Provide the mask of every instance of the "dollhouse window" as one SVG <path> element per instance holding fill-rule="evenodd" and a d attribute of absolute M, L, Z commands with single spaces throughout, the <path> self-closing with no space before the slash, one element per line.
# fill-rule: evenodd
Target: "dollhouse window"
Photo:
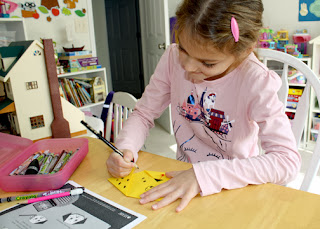
<path fill-rule="evenodd" d="M 45 126 L 44 121 L 43 115 L 39 115 L 41 116 L 30 117 L 31 127 L 32 129 L 36 129 L 42 127 L 44 127 Z"/>
<path fill-rule="evenodd" d="M 38 88 L 37 81 L 32 81 L 30 82 L 26 82 L 26 86 L 27 90 L 36 89 Z"/>

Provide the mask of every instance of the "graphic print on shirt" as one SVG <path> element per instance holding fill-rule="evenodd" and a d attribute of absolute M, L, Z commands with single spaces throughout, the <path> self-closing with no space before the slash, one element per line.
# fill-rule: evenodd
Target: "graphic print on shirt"
<path fill-rule="evenodd" d="M 216 93 L 210 92 L 209 94 L 206 89 L 202 94 L 200 99 L 198 103 L 197 103 L 192 91 L 186 100 L 184 100 L 182 106 L 178 106 L 177 109 L 180 115 L 190 122 L 199 123 L 202 127 L 205 133 L 211 140 L 216 146 L 216 152 L 211 152 L 207 153 L 207 157 L 215 157 L 215 159 L 224 159 L 223 153 L 226 152 L 228 145 L 230 142 L 227 137 L 232 128 L 232 124 L 236 120 L 229 120 L 229 116 L 223 111 L 215 109 L 215 104 L 217 97 Z M 186 154 L 190 147 L 196 154 L 197 149 L 192 148 L 192 140 L 193 136 L 186 140 L 180 145 L 181 153 L 180 157 L 177 159 L 184 161 L 190 161 L 189 156 Z M 181 126 L 176 129 L 176 134 L 178 134 L 179 130 Z M 186 146 L 187 143 L 191 143 L 190 146 Z"/>

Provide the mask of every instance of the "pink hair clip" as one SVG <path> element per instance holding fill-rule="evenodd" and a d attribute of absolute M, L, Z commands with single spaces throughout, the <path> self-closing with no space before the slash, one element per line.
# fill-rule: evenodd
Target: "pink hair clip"
<path fill-rule="evenodd" d="M 231 29 L 235 42 L 238 42 L 239 40 L 239 29 L 238 24 L 235 18 L 233 16 L 231 19 Z"/>

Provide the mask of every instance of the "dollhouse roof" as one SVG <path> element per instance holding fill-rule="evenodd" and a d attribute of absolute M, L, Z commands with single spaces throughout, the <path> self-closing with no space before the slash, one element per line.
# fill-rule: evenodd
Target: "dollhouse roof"
<path fill-rule="evenodd" d="M 310 44 L 320 44 L 320 36 L 317 37 L 309 41 Z"/>
<path fill-rule="evenodd" d="M 11 42 L 9 46 L 7 47 L 2 47 L 0 51 L 1 56 L 5 58 L 6 57 L 16 57 L 16 58 L 12 63 L 8 69 L 7 71 L 0 70 L 0 81 L 6 82 L 8 78 L 6 76 L 14 66 L 19 60 L 21 57 L 31 45 L 32 44 L 38 41 L 34 41 L 30 40 L 32 41 L 25 41 Z M 16 46 L 16 50 L 15 48 Z"/>

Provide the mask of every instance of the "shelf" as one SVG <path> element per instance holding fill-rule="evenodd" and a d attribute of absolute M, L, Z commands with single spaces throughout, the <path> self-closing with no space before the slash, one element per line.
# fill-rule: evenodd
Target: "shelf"
<path fill-rule="evenodd" d="M 83 71 L 73 72 L 68 73 L 58 74 L 58 78 L 71 77 L 73 77 L 77 75 L 89 74 L 97 72 L 105 71 L 105 68 L 98 68 L 100 69 L 87 70 Z"/>
<path fill-rule="evenodd" d="M 293 109 L 287 108 L 286 107 L 285 112 L 290 112 L 295 113 L 296 111 L 296 109 Z"/>
<path fill-rule="evenodd" d="M 75 72 L 59 74 L 58 77 L 58 79 L 63 79 L 63 78 L 67 79 L 76 78 L 74 77 L 81 78 L 91 78 L 97 76 L 101 77 L 105 84 L 105 90 L 106 96 L 108 93 L 107 81 L 106 74 L 106 69 L 104 68 L 99 68 L 97 69 L 87 70 Z M 84 111 L 84 110 L 88 110 L 98 117 L 100 117 L 103 104 L 104 104 L 105 96 L 103 100 L 104 101 L 99 101 L 100 99 L 98 100 L 99 102 L 88 104 L 80 107 L 76 106 L 78 109 Z"/>
<path fill-rule="evenodd" d="M 320 109 L 319 108 L 315 108 L 311 110 L 311 112 L 316 113 L 320 113 Z"/>
<path fill-rule="evenodd" d="M 307 85 L 305 84 L 292 83 L 288 83 L 289 86 L 304 87 Z"/>
<path fill-rule="evenodd" d="M 77 107 L 81 110 L 88 109 L 88 108 L 97 106 L 98 105 L 103 105 L 104 103 L 104 101 L 100 102 L 89 104 L 81 107 Z"/>
<path fill-rule="evenodd" d="M 25 23 L 24 18 L 0 18 L 0 32 L 3 31 L 16 31 L 15 37 L 15 41 L 23 41 L 28 39 L 27 36 L 25 27 Z"/>

